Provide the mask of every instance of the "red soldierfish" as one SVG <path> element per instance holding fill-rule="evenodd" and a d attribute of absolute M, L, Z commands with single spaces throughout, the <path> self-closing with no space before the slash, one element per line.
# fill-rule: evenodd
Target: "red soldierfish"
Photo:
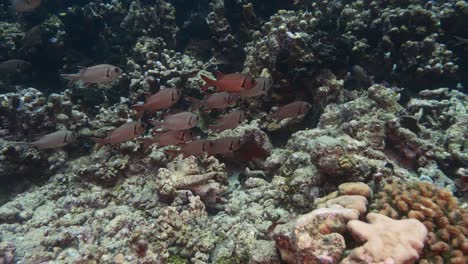
<path fill-rule="evenodd" d="M 37 140 L 33 142 L 14 142 L 18 144 L 23 144 L 39 148 L 40 149 L 50 149 L 59 148 L 64 146 L 76 140 L 76 136 L 73 132 L 66 130 L 61 130 L 46 135 Z"/>
<path fill-rule="evenodd" d="M 243 98 L 257 97 L 267 95 L 272 86 L 273 83 L 271 78 L 262 77 L 255 79 L 256 83 L 256 84 L 252 89 L 246 90 L 241 91 L 240 95 L 242 99 Z"/>
<path fill-rule="evenodd" d="M 12 0 L 12 5 L 14 10 L 18 13 L 29 12 L 35 9 L 41 4 L 41 0 Z"/>
<path fill-rule="evenodd" d="M 32 65 L 28 62 L 23 60 L 13 59 L 12 60 L 8 60 L 6 61 L 0 62 L 0 73 L 5 74 L 9 74 L 18 73 L 28 69 Z"/>
<path fill-rule="evenodd" d="M 169 160 L 171 160 L 178 156 L 179 154 L 183 154 L 183 158 L 185 158 L 189 156 L 201 156 L 205 154 L 208 150 L 211 144 L 210 140 L 202 139 L 200 140 L 195 140 L 178 146 L 181 148 L 178 150 L 166 150 L 166 152 L 170 154 Z"/>
<path fill-rule="evenodd" d="M 208 155 L 224 154 L 228 154 L 238 150 L 242 147 L 242 143 L 239 137 L 223 137 L 215 140 L 212 140 L 210 145 L 207 151 Z"/>
<path fill-rule="evenodd" d="M 137 104 L 131 107 L 137 112 L 135 118 L 140 119 L 144 112 L 154 113 L 159 110 L 168 108 L 172 106 L 179 101 L 182 93 L 179 89 L 173 88 L 164 88 L 160 90 L 160 91 L 153 95 L 148 94 L 150 93 L 145 93 L 145 97 L 146 101 L 144 104 Z"/>
<path fill-rule="evenodd" d="M 91 140 L 95 141 L 99 150 L 103 145 L 108 144 L 112 146 L 125 142 L 129 141 L 135 138 L 144 133 L 146 128 L 146 124 L 144 123 L 134 121 L 126 123 L 119 127 L 109 133 L 107 137 L 103 138 L 91 138 Z"/>
<path fill-rule="evenodd" d="M 240 124 L 246 119 L 246 114 L 244 111 L 240 110 L 236 110 L 221 117 L 217 120 L 215 125 L 211 125 L 207 127 L 214 132 L 222 132 L 222 131 L 235 128 Z"/>
<path fill-rule="evenodd" d="M 286 118 L 296 118 L 303 115 L 307 114 L 309 110 L 310 110 L 312 106 L 308 103 L 303 101 L 297 101 L 295 102 L 294 102 L 279 108 L 277 112 L 272 115 L 272 117 L 278 121 L 282 120 Z"/>
<path fill-rule="evenodd" d="M 142 139 L 139 141 L 143 143 L 143 149 L 147 149 L 149 147 L 153 144 L 157 144 L 157 147 L 162 147 L 172 145 L 176 145 L 191 141 L 193 138 L 193 134 L 191 130 L 183 130 L 179 131 L 169 131 L 161 133 L 156 133 L 152 138 L 148 138 Z"/>
<path fill-rule="evenodd" d="M 222 92 L 220 93 L 216 93 L 206 96 L 203 100 L 199 100 L 192 97 L 187 97 L 193 104 L 193 105 L 192 109 L 196 109 L 202 106 L 206 109 L 223 109 L 228 107 L 235 103 L 239 97 L 239 96 L 234 94 L 230 94 L 226 92 Z"/>
<path fill-rule="evenodd" d="M 220 92 L 224 91 L 232 93 L 239 93 L 247 89 L 251 89 L 256 85 L 255 81 L 249 76 L 245 74 L 239 73 L 226 74 L 218 73 L 217 76 L 217 80 L 213 80 L 204 75 L 201 75 L 201 78 L 207 83 L 201 87 L 202 91 L 206 90 L 210 87 L 216 87 L 216 92 Z"/>
<path fill-rule="evenodd" d="M 111 82 L 116 79 L 124 72 L 121 69 L 115 66 L 107 64 L 103 64 L 85 68 L 81 69 L 78 74 L 61 74 L 62 77 L 70 81 L 68 86 L 70 86 L 77 82 L 81 82 L 84 86 L 88 86 L 92 84 L 98 84 Z"/>
<path fill-rule="evenodd" d="M 156 128 L 161 127 L 166 130 L 185 130 L 190 129 L 194 127 L 198 124 L 198 119 L 199 119 L 197 115 L 191 112 L 181 112 L 181 113 L 165 116 L 163 121 L 150 120 L 149 122 Z"/>

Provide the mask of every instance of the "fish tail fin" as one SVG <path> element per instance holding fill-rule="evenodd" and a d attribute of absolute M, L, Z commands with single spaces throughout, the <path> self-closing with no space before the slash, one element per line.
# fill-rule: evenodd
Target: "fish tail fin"
<path fill-rule="evenodd" d="M 135 115 L 137 120 L 141 119 L 141 117 L 142 117 L 144 113 L 144 109 L 143 104 L 136 104 L 131 107 L 136 113 Z"/>
<path fill-rule="evenodd" d="M 171 161 L 175 159 L 173 158 L 176 158 L 181 152 L 180 150 L 168 149 L 166 149 L 165 152 L 169 155 L 168 160 Z"/>
<path fill-rule="evenodd" d="M 26 149 L 32 146 L 30 142 L 8 142 L 18 146 L 23 149 Z"/>
<path fill-rule="evenodd" d="M 162 126 L 163 124 L 163 122 L 155 120 L 150 120 L 148 121 L 154 128 L 158 128 Z"/>
<path fill-rule="evenodd" d="M 466 40 L 460 37 L 456 36 L 454 36 L 454 37 L 456 41 L 454 45 L 454 46 L 458 46 L 463 44 L 467 41 Z"/>
<path fill-rule="evenodd" d="M 90 139 L 95 142 L 97 147 L 96 146 L 97 150 L 98 150 L 107 143 L 106 140 L 106 138 L 102 138 L 92 137 Z"/>
<path fill-rule="evenodd" d="M 142 138 L 144 139 L 139 139 L 139 142 L 143 144 L 143 151 L 145 151 L 145 153 L 148 149 L 153 143 L 152 139 L 150 138 Z"/>
<path fill-rule="evenodd" d="M 217 85 L 214 84 L 216 84 L 216 80 L 213 80 L 206 76 L 207 75 L 200 74 L 201 78 L 205 81 L 205 84 L 201 86 L 201 90 L 204 91 L 205 91 L 209 88 Z"/>
<path fill-rule="evenodd" d="M 188 96 L 187 95 L 187 99 L 192 103 L 192 111 L 197 109 L 201 107 L 202 103 L 202 101 L 192 97 Z"/>
<path fill-rule="evenodd" d="M 61 77 L 69 81 L 68 85 L 69 87 L 73 85 L 75 83 L 80 79 L 80 75 L 76 74 L 60 74 Z"/>

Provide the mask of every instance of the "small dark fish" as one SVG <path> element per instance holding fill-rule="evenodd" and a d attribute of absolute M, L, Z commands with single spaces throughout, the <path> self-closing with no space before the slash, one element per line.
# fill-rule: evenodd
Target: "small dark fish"
<path fill-rule="evenodd" d="M 273 118 L 278 121 L 282 120 L 286 118 L 296 118 L 301 116 L 306 115 L 311 108 L 312 107 L 309 103 L 302 101 L 298 101 L 294 102 L 279 108 L 277 112 L 272 115 Z"/>
<path fill-rule="evenodd" d="M 119 77 L 123 72 L 121 69 L 115 66 L 107 64 L 103 64 L 85 68 L 81 69 L 77 74 L 61 74 L 61 77 L 70 81 L 68 85 L 69 86 L 73 85 L 74 83 L 81 82 L 84 86 L 88 86 L 92 84 L 98 84 L 111 82 Z"/>
<path fill-rule="evenodd" d="M 273 84 L 272 79 L 270 78 L 261 77 L 256 79 L 256 85 L 252 89 L 244 90 L 240 93 L 241 98 L 249 98 L 262 96 L 267 95 Z"/>
<path fill-rule="evenodd" d="M 232 129 L 236 128 L 239 125 L 246 119 L 246 115 L 244 111 L 240 110 L 236 110 L 219 118 L 216 122 L 216 123 L 217 124 L 208 126 L 209 129 L 214 132 L 221 132 L 225 130 Z"/>
<path fill-rule="evenodd" d="M 18 13 L 30 12 L 40 6 L 41 2 L 41 0 L 12 0 L 12 5 L 14 10 Z"/>
<path fill-rule="evenodd" d="M 3 74 L 9 74 L 20 73 L 30 68 L 31 66 L 32 65 L 28 62 L 23 60 L 15 59 L 11 59 L 13 60 L 9 60 L 1 62 L 0 63 L 0 73 Z"/>
<path fill-rule="evenodd" d="M 191 130 L 183 130 L 181 131 L 169 131 L 161 133 L 157 132 L 152 138 L 148 138 L 142 139 L 139 141 L 143 143 L 143 149 L 146 149 L 145 150 L 153 144 L 157 144 L 157 147 L 162 147 L 172 145 L 176 145 L 188 142 L 192 140 L 193 138 L 193 134 Z"/>
<path fill-rule="evenodd" d="M 145 97 L 146 101 L 144 104 L 138 104 L 131 107 L 137 112 L 136 119 L 140 119 L 144 112 L 154 113 L 159 110 L 169 108 L 175 104 L 180 100 L 182 93 L 179 89 L 173 88 L 164 88 L 155 94 L 151 96 L 149 93 L 145 93 Z"/>
<path fill-rule="evenodd" d="M 241 139 L 238 137 L 223 137 L 215 140 L 212 140 L 207 152 L 209 156 L 210 155 L 222 154 L 223 155 L 231 153 L 240 149 L 242 145 Z"/>
<path fill-rule="evenodd" d="M 255 80 L 248 75 L 240 73 L 235 73 L 227 74 L 217 73 L 217 80 L 213 80 L 204 75 L 201 75 L 201 78 L 207 83 L 201 87 L 202 91 L 206 90 L 210 87 L 216 87 L 216 92 L 222 92 L 224 91 L 232 93 L 239 93 L 247 89 L 252 89 L 256 84 Z"/>
<path fill-rule="evenodd" d="M 183 158 L 185 158 L 191 156 L 201 156 L 205 154 L 208 150 L 211 142 L 210 141 L 205 139 L 200 139 L 202 140 L 196 140 L 186 143 L 179 145 L 179 150 L 166 150 L 166 152 L 170 155 L 169 160 L 172 160 L 180 154 L 183 154 Z"/>
<path fill-rule="evenodd" d="M 60 130 L 62 131 L 57 131 L 50 134 L 44 136 L 37 140 L 33 142 L 13 142 L 17 144 L 22 144 L 31 146 L 36 147 L 40 149 L 50 149 L 59 148 L 64 146 L 76 140 L 76 134 L 70 131 L 66 130 Z"/>
<path fill-rule="evenodd" d="M 132 140 L 145 132 L 146 124 L 144 123 L 134 121 L 126 123 L 119 127 L 109 133 L 107 137 L 103 138 L 92 138 L 90 139 L 97 143 L 97 149 L 101 148 L 104 145 L 109 144 L 112 146 L 125 142 Z"/>
<path fill-rule="evenodd" d="M 199 119 L 197 115 L 191 112 L 181 112 L 181 113 L 170 115 L 164 117 L 164 121 L 150 120 L 149 122 L 156 128 L 161 127 L 166 130 L 185 130 L 190 129 L 194 127 L 198 124 Z"/>
<path fill-rule="evenodd" d="M 227 93 L 229 92 L 223 92 L 219 93 L 215 93 L 207 96 L 202 100 L 199 100 L 195 98 L 191 97 L 186 97 L 192 102 L 193 106 L 192 109 L 196 109 L 200 107 L 202 107 L 206 109 L 224 109 L 230 106 L 236 102 L 239 97 L 238 95 Z"/>

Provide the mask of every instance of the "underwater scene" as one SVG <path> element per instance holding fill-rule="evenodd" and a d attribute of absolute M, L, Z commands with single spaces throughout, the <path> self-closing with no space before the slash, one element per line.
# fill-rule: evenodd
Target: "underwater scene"
<path fill-rule="evenodd" d="M 46 0 L 0 0 L 0 264 L 364 264 L 468 264 L 468 0 Z"/>

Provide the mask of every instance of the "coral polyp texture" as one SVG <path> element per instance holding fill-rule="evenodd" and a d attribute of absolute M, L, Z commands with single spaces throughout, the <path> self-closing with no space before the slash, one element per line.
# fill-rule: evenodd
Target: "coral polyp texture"
<path fill-rule="evenodd" d="M 467 238 L 466 240 L 468 225 L 466 221 L 468 215 L 468 211 L 464 206 L 463 208 L 449 190 L 438 188 L 430 184 L 421 182 L 415 183 L 404 183 L 400 184 L 396 183 L 385 185 L 382 190 L 377 194 L 374 202 L 371 206 L 372 209 L 381 214 L 386 215 L 394 219 L 416 219 L 422 222 L 428 231 L 427 238 L 420 263 L 466 263 L 468 248 Z"/>

